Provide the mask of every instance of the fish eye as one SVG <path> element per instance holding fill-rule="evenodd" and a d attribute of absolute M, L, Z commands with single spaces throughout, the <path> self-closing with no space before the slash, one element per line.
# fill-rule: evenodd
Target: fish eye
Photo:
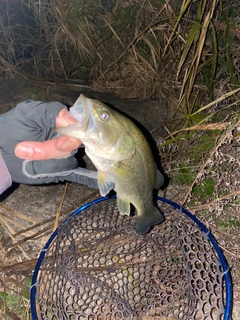
<path fill-rule="evenodd" d="M 105 112 L 101 114 L 100 117 L 102 120 L 108 120 L 110 117 L 111 116 L 107 113 Z"/>

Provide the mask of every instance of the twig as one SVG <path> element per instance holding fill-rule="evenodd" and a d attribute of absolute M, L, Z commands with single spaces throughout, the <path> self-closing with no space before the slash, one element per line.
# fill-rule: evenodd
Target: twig
<path fill-rule="evenodd" d="M 1 218 L 5 217 L 3 218 L 11 224 L 11 225 L 23 230 L 23 233 L 21 234 L 25 234 L 26 232 L 24 230 L 25 227 L 21 224 L 16 221 L 10 217 L 9 216 L 7 213 L 0 211 Z M 14 237 L 15 230 L 14 232 L 13 230 L 12 236 Z"/>
<path fill-rule="evenodd" d="M 2 203 L 0 203 L 0 208 L 2 208 L 6 211 L 19 218 L 29 222 L 33 223 L 37 222 L 35 220 L 23 214 L 22 214 L 14 209 L 13 209 L 7 205 Z"/>
<path fill-rule="evenodd" d="M 52 224 L 51 224 L 42 229 L 31 236 L 26 237 L 23 239 L 22 239 L 15 243 L 8 246 L 8 249 L 16 247 L 16 246 L 26 242 L 30 240 L 34 240 L 35 239 L 39 236 L 43 236 L 41 235 L 44 234 L 52 228 Z M 98 193 L 98 189 L 93 192 L 80 203 L 76 205 L 78 207 L 84 203 L 86 203 L 91 200 L 89 199 L 94 199 Z M 51 222 L 52 222 L 52 218 L 50 218 L 46 220 L 31 227 L 25 230 L 31 230 L 48 223 Z M 60 223 L 64 221 L 69 215 L 73 210 L 69 210 L 65 212 L 64 216 L 60 221 Z M 12 235 L 15 237 L 22 234 L 23 231 L 22 231 Z M 7 244 L 4 245 L 7 246 Z"/>
<path fill-rule="evenodd" d="M 205 204 L 201 204 L 201 205 L 193 207 L 191 207 L 191 210 L 198 211 L 202 209 L 208 208 L 209 206 L 214 204 L 219 201 L 223 200 L 236 195 L 240 195 L 240 190 L 235 190 L 227 194 L 213 200 Z"/>
<path fill-rule="evenodd" d="M 5 264 L 0 266 L 0 271 L 8 272 L 16 274 L 22 274 L 26 272 L 27 271 L 30 273 L 34 268 L 35 267 L 38 260 L 39 259 L 30 259 L 32 260 L 27 260 L 20 262 L 18 262 L 14 264 Z"/>
<path fill-rule="evenodd" d="M 225 232 L 211 224 L 210 225 L 209 223 L 208 228 L 210 227 L 210 228 L 215 230 L 219 233 L 223 235 L 225 236 L 223 237 L 230 237 L 240 239 L 240 235 L 233 234 L 226 232 Z"/>
<path fill-rule="evenodd" d="M 237 255 L 233 253 L 221 245 L 219 245 L 221 249 L 222 249 L 232 256 L 238 259 L 240 258 L 240 255 Z"/>
<path fill-rule="evenodd" d="M 1 216 L 0 219 L 1 222 L 5 227 L 8 232 L 9 235 L 13 242 L 14 242 L 14 239 L 12 235 L 14 232 L 14 231 L 11 227 L 7 222 L 5 218 L 4 220 Z M 22 252 L 26 259 L 29 259 L 29 257 L 22 247 L 19 244 L 18 247 Z"/>
<path fill-rule="evenodd" d="M 57 228 L 59 223 L 59 219 L 62 208 L 66 193 L 68 186 L 68 182 L 66 182 L 66 183 L 63 194 L 61 200 L 59 207 L 57 211 L 54 225 L 53 229 L 53 233 Z"/>

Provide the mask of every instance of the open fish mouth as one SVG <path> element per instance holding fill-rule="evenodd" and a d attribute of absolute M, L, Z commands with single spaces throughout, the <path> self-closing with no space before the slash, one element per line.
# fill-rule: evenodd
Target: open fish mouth
<path fill-rule="evenodd" d="M 84 132 L 90 129 L 91 129 L 91 116 L 92 104 L 91 100 L 86 98 L 82 93 L 75 103 L 70 109 L 70 110 L 69 114 L 79 121 L 78 126 L 83 132 Z M 89 126 L 90 124 L 90 128 Z"/>

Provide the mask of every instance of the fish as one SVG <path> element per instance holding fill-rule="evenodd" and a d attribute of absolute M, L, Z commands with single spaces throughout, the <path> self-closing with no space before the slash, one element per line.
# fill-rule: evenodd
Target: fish
<path fill-rule="evenodd" d="M 165 219 L 159 209 L 154 205 L 153 196 L 153 189 L 158 189 L 164 184 L 164 178 L 156 166 L 150 146 L 142 131 L 126 116 L 114 109 L 109 107 L 99 100 L 89 98 L 82 94 L 70 109 L 70 115 L 77 119 L 79 123 L 55 129 L 58 133 L 80 139 L 84 145 L 86 153 L 98 171 L 98 185 L 101 196 L 105 196 L 113 189 L 116 193 L 118 211 L 123 215 L 130 215 L 131 207 L 131 203 L 136 209 L 135 229 L 138 234 L 144 234 L 148 232 L 151 227 L 162 222 Z"/>

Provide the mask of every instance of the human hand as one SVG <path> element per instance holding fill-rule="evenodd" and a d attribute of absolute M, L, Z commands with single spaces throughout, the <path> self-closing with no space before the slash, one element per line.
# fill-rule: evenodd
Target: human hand
<path fill-rule="evenodd" d="M 66 180 L 88 185 L 94 188 L 98 188 L 97 183 L 97 172 L 78 167 L 78 162 L 72 150 L 78 148 L 81 143 L 79 140 L 62 136 L 58 136 L 55 130 L 55 125 L 62 126 L 77 122 L 75 119 L 68 115 L 67 108 L 59 102 L 45 102 L 28 100 L 19 104 L 12 110 L 4 114 L 0 115 L 0 149 L 4 160 L 14 182 L 29 184 L 41 184 L 57 182 Z"/>
<path fill-rule="evenodd" d="M 60 158 L 68 156 L 72 151 L 80 146 L 81 141 L 77 139 L 65 136 L 59 136 L 59 137 L 41 142 L 35 141 L 24 141 L 17 144 L 14 151 L 17 157 L 24 159 L 33 160 L 43 160 L 55 158 Z M 71 124 L 77 123 L 76 119 L 69 115 L 68 111 L 64 107 L 58 114 L 56 118 L 56 126 L 60 127 L 67 126 Z"/>

